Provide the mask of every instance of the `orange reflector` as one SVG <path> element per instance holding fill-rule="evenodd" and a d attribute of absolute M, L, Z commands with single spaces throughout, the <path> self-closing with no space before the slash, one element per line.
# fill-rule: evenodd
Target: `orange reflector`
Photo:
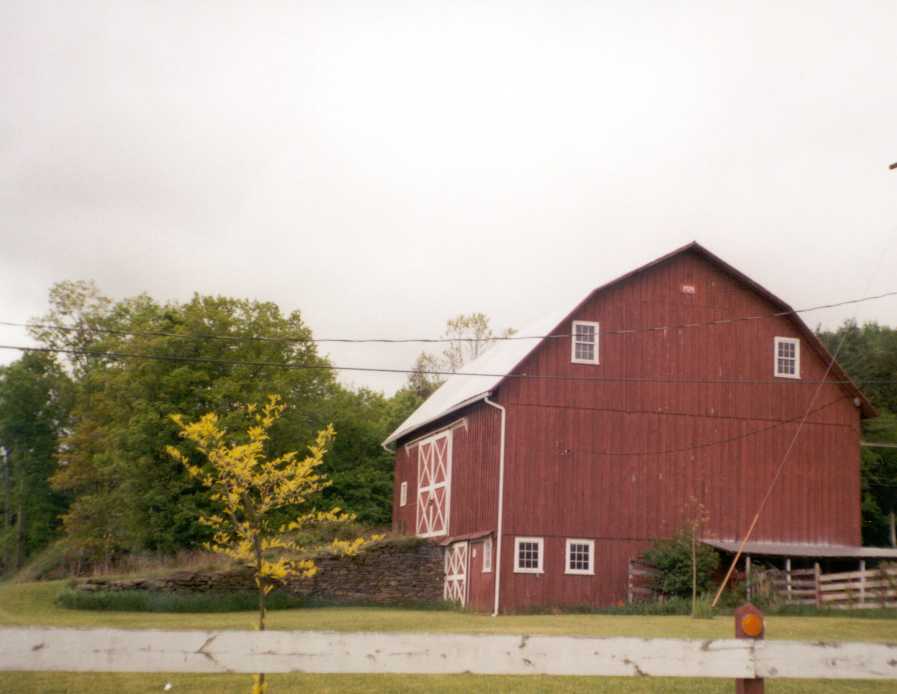
<path fill-rule="evenodd" d="M 753 637 L 759 637 L 763 630 L 763 620 L 761 616 L 753 613 L 742 616 L 741 623 L 741 629 L 746 636 Z"/>

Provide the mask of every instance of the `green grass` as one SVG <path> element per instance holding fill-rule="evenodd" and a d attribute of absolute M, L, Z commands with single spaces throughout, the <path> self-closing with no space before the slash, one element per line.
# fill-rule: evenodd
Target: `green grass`
<path fill-rule="evenodd" d="M 716 616 L 711 619 L 692 619 L 686 616 L 642 616 L 583 614 L 489 616 L 456 611 L 427 611 L 379 608 L 319 607 L 276 611 L 269 615 L 270 628 L 299 630 L 460 632 L 465 633 L 561 634 L 599 636 L 671 637 L 701 639 L 732 637 L 732 616 Z M 500 692 L 564 692 L 689 693 L 732 692 L 732 680 L 532 677 L 347 675 L 272 675 L 270 693 L 298 691 L 323 692 L 467 692 L 491 689 Z M 184 629 L 252 629 L 255 620 L 252 612 L 188 613 L 82 611 L 63 608 L 54 603 L 65 586 L 64 581 L 41 583 L 9 583 L 0 585 L 0 625 Z M 172 694 L 214 691 L 218 694 L 249 691 L 249 677 L 244 675 L 84 674 L 61 673 L 0 673 L 0 693 L 13 692 L 89 692 L 96 694 L 119 692 L 160 692 L 167 681 L 173 683 Z M 897 641 L 897 620 L 865 619 L 848 616 L 771 616 L 767 619 L 767 639 Z M 800 692 L 834 692 L 838 694 L 881 694 L 895 690 L 894 682 L 861 682 L 787 681 L 769 681 L 766 690 L 775 694 L 796 694 Z"/>
<path fill-rule="evenodd" d="M 449 676 L 385 675 L 292 675 L 269 675 L 269 694 L 285 694 L 291 692 L 311 692 L 331 694 L 369 694 L 375 692 L 397 692 L 419 694 L 438 692 L 465 694 L 483 691 L 526 693 L 595 694 L 730 694 L 734 691 L 733 680 L 721 679 L 653 678 L 596 678 L 574 677 L 453 675 Z M 0 673 L 0 694 L 145 694 L 162 692 L 166 683 L 172 683 L 171 694 L 246 694 L 250 687 L 250 675 L 109 674 L 34 673 Z M 770 694 L 882 694 L 893 691 L 893 683 L 848 681 L 793 681 L 778 680 L 766 682 L 766 691 Z"/>
<path fill-rule="evenodd" d="M 711 619 L 692 619 L 687 616 L 642 616 L 591 614 L 523 614 L 497 617 L 454 610 L 437 611 L 370 607 L 318 607 L 274 611 L 268 617 L 269 628 L 297 630 L 459 632 L 463 633 L 562 634 L 593 636 L 673 637 L 702 639 L 731 637 L 733 633 L 732 617 L 718 615 Z M 49 626 L 181 629 L 251 629 L 255 622 L 253 612 L 197 613 L 124 612 L 70 610 L 55 604 L 56 597 L 65 589 L 65 581 L 0 584 L 0 625 L 45 625 Z M 897 641 L 897 620 L 863 619 L 850 616 L 798 617 L 773 615 L 767 618 L 767 637 L 772 639 L 819 640 Z"/>

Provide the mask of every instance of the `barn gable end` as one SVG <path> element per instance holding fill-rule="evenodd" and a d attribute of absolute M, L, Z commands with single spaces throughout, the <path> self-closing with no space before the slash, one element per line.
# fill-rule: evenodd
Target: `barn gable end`
<path fill-rule="evenodd" d="M 414 416 L 390 438 L 397 442 L 395 527 L 413 533 L 410 483 L 406 506 L 400 506 L 399 484 L 416 478 L 419 462 L 415 441 L 459 420 L 464 424 L 453 429 L 451 516 L 443 538 L 485 531 L 502 535 L 500 591 L 503 609 L 520 609 L 540 604 L 606 604 L 626 598 L 626 567 L 654 538 L 672 535 L 698 503 L 708 514 L 705 536 L 728 541 L 743 535 L 808 407 L 811 411 L 754 537 L 760 541 L 855 544 L 860 543 L 859 418 L 876 412 L 836 365 L 827 378 L 845 382 L 819 386 L 831 358 L 816 337 L 785 303 L 698 245 L 691 244 L 595 290 L 563 318 L 551 318 L 550 337 L 532 345 L 500 344 L 492 349 L 491 363 L 505 370 L 488 383 L 467 384 L 457 375 L 445 385 L 468 399 L 459 403 L 438 402 L 415 426 Z M 500 524 L 497 515 L 499 414 L 482 402 L 486 395 L 507 410 L 504 509 Z M 796 339 L 800 357 L 799 379 L 775 376 L 775 338 Z M 577 354 L 570 337 L 576 321 L 595 328 L 595 351 Z M 542 570 L 526 570 L 519 558 L 536 544 L 520 545 L 521 538 L 537 538 Z M 570 542 L 590 556 L 588 571 L 570 571 Z M 471 578 L 476 595 L 483 592 L 481 576 Z M 482 374 L 476 362 L 465 368 Z"/>

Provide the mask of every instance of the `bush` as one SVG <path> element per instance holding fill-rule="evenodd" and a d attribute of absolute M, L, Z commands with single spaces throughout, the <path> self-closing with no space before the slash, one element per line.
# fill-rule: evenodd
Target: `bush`
<path fill-rule="evenodd" d="M 194 613 L 209 613 L 243 611 L 256 611 L 258 607 L 258 593 L 246 591 L 227 593 L 171 593 L 133 590 L 88 592 L 65 588 L 55 600 L 59 606 L 72 609 L 103 611 L 150 612 Z M 285 593 L 275 591 L 268 596 L 266 607 L 270 610 L 296 608 L 305 604 L 302 598 Z"/>
<path fill-rule="evenodd" d="M 644 561 L 660 571 L 660 575 L 652 582 L 652 588 L 661 595 L 690 598 L 692 594 L 692 537 L 686 529 L 667 539 L 658 539 L 643 555 Z M 697 579 L 697 588 L 698 594 L 710 592 L 714 585 L 714 576 L 720 564 L 719 554 L 712 548 L 699 542 L 696 547 Z"/>
<path fill-rule="evenodd" d="M 691 615 L 693 618 L 704 619 L 712 619 L 716 613 L 716 609 L 712 605 L 712 597 L 707 594 L 703 594 L 695 601 L 694 610 Z"/>

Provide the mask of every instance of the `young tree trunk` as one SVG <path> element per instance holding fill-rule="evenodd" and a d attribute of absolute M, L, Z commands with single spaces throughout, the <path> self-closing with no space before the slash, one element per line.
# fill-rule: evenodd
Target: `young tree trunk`
<path fill-rule="evenodd" d="M 24 503 L 21 498 L 19 501 L 16 522 L 16 542 L 15 540 L 16 549 L 14 567 L 17 570 L 23 567 L 25 556 L 25 512 Z"/>
<path fill-rule="evenodd" d="M 256 583 L 258 591 L 259 623 L 259 631 L 264 631 L 266 628 L 265 622 L 266 616 L 266 586 L 261 579 L 262 566 L 263 560 L 260 541 L 257 536 L 253 538 L 253 545 L 256 563 Z M 255 677 L 253 689 L 253 694 L 264 694 L 266 690 L 265 677 L 265 673 L 258 673 Z"/>
<path fill-rule="evenodd" d="M 11 460 L 8 452 L 4 452 L 0 454 L 0 464 L 2 464 L 2 478 L 4 490 L 4 511 L 3 516 L 4 522 L 3 526 L 5 530 L 10 528 L 12 524 L 12 487 Z"/>
<path fill-rule="evenodd" d="M 693 527 L 691 542 L 692 562 L 692 616 L 694 617 L 696 614 L 697 586 L 697 573 L 696 550 L 696 533 Z"/>
<path fill-rule="evenodd" d="M 895 512 L 893 508 L 889 514 L 889 535 L 890 543 L 891 547 L 897 547 L 897 525 L 897 521 Z"/>

